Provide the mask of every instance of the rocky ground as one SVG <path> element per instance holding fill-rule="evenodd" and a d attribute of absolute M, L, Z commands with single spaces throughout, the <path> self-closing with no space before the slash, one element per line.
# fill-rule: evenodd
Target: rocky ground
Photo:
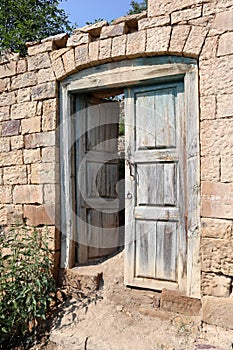
<path fill-rule="evenodd" d="M 32 349 L 64 350 L 167 350 L 232 350 L 233 336 L 233 331 L 220 330 L 213 326 L 202 325 L 200 316 L 185 316 L 161 310 L 154 307 L 153 299 L 154 293 L 149 291 L 144 291 L 127 288 L 123 285 L 123 252 L 93 268 L 103 273 L 103 285 L 98 292 L 90 291 L 86 297 L 80 294 L 74 295 L 65 300 L 59 307 L 53 320 L 49 339 L 46 345 L 36 346 Z"/>

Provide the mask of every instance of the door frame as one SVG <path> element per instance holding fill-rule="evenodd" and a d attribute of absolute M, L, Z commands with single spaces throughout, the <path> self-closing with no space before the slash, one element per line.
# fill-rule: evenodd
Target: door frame
<path fill-rule="evenodd" d="M 187 296 L 200 297 L 200 253 L 199 249 L 200 243 L 200 210 L 199 206 L 200 198 L 200 171 L 199 148 L 199 119 L 198 84 L 198 69 L 197 60 L 188 58 L 175 56 L 160 56 L 156 57 L 148 57 L 103 64 L 99 66 L 85 69 L 72 75 L 63 80 L 60 84 L 60 171 L 61 197 L 61 218 L 60 229 L 62 234 L 61 247 L 61 268 L 72 268 L 74 264 L 75 237 L 76 227 L 74 178 L 75 176 L 73 146 L 75 140 L 74 129 L 72 126 L 72 120 L 74 100 L 75 93 L 85 93 L 96 90 L 123 88 L 171 81 L 180 77 L 184 80 L 185 102 L 185 115 L 187 126 L 187 187 L 188 203 L 186 219 L 187 225 Z"/>

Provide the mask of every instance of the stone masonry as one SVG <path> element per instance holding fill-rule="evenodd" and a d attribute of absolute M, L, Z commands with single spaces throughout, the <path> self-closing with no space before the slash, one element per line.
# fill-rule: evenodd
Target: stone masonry
<path fill-rule="evenodd" d="M 233 280 L 233 99 L 233 0 L 149 0 L 148 12 L 120 18 L 109 24 L 105 21 L 76 29 L 70 38 L 66 33 L 28 44 L 28 56 L 21 59 L 17 53 L 2 52 L 0 58 L 0 219 L 0 226 L 7 227 L 16 222 L 42 227 L 48 225 L 51 236 L 51 245 L 54 250 L 55 267 L 59 266 L 60 245 L 59 220 L 59 181 L 58 142 L 56 136 L 56 130 L 59 123 L 59 81 L 76 72 L 108 62 L 126 60 L 138 57 L 166 55 L 184 56 L 197 59 L 199 67 L 201 186 L 201 249 L 200 253 L 201 265 L 202 315 L 204 322 L 233 329 L 233 297 L 232 292 Z"/>

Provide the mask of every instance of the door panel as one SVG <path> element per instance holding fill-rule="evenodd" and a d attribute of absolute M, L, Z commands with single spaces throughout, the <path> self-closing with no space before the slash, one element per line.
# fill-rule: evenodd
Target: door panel
<path fill-rule="evenodd" d="M 176 82 L 169 84 L 162 84 L 140 88 L 126 90 L 126 147 L 127 152 L 126 169 L 126 236 L 125 283 L 129 285 L 157 289 L 167 288 L 184 290 L 186 275 L 186 240 L 185 219 L 186 197 L 184 189 L 186 180 L 185 159 L 185 139 L 184 102 L 184 87 L 183 82 Z"/>
<path fill-rule="evenodd" d="M 119 243 L 119 234 L 118 230 L 119 222 L 119 201 L 117 197 L 116 187 L 118 180 L 118 166 L 117 145 L 119 114 L 119 103 L 110 101 L 103 99 L 95 99 L 82 96 L 78 96 L 76 100 L 76 109 L 77 109 L 75 126 L 78 137 L 76 144 L 76 194 L 77 220 L 78 264 L 87 263 L 110 254 L 117 250 Z"/>

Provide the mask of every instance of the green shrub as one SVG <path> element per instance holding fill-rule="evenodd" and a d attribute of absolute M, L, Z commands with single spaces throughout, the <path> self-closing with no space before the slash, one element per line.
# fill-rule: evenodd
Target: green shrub
<path fill-rule="evenodd" d="M 55 285 L 52 273 L 53 267 L 48 246 L 48 233 L 42 233 L 36 228 L 31 231 L 22 226 L 13 228 L 12 230 L 4 233 L 0 233 L 0 349 L 9 349 L 16 345 L 23 344 L 25 349 L 27 343 L 35 339 L 38 321 L 46 318 L 48 307 L 51 300 L 51 293 L 55 291 Z"/>

